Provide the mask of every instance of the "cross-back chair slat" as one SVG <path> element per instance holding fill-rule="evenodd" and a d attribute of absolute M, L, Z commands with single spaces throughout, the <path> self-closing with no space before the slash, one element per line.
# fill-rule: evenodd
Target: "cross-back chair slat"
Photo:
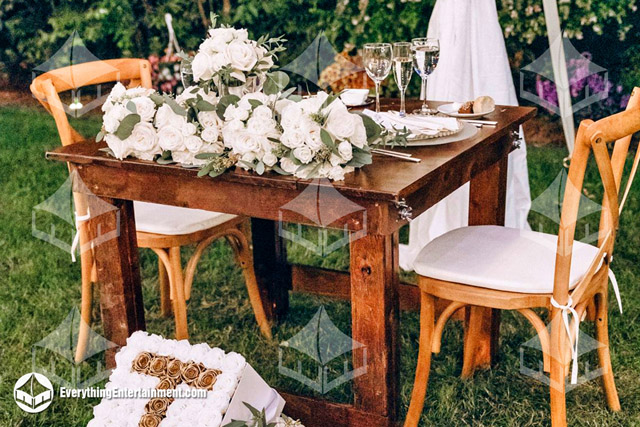
<path fill-rule="evenodd" d="M 574 240 L 580 202 L 582 194 L 585 175 L 590 155 L 593 152 L 604 191 L 598 241 L 599 250 L 590 267 L 572 293 L 574 303 L 578 303 L 581 296 L 588 293 L 586 287 L 591 285 L 592 279 L 603 263 L 610 261 L 623 203 L 620 199 L 622 177 L 632 136 L 636 132 L 640 131 L 640 88 L 635 88 L 625 111 L 596 121 L 588 120 L 581 122 L 577 135 L 563 201 L 557 248 L 553 298 L 560 304 L 566 304 L 569 298 L 569 281 Z M 625 192 L 627 195 L 637 169 L 637 165 L 640 160 L 640 150 L 637 150 L 634 165 L 628 178 Z M 613 152 L 610 157 L 607 142 L 615 141 Z M 622 196 L 623 202 L 627 196 Z"/>

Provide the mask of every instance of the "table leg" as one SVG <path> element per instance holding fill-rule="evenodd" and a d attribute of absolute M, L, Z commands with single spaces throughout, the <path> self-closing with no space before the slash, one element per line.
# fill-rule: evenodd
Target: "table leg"
<path fill-rule="evenodd" d="M 100 309 L 105 337 L 119 346 L 125 345 L 128 337 L 135 331 L 145 329 L 144 308 L 143 306 L 133 205 L 131 201 L 112 199 L 104 199 L 94 196 L 89 196 L 89 209 L 95 216 L 91 218 L 89 225 L 89 237 L 93 243 L 98 282 L 100 287 Z M 109 349 L 106 353 L 106 364 L 108 368 L 115 367 L 115 353 L 117 349 Z M 104 211 L 110 204 L 118 209 Z"/>
<path fill-rule="evenodd" d="M 266 315 L 269 321 L 273 322 L 287 313 L 289 305 L 289 297 L 288 292 L 291 288 L 291 267 L 287 261 L 285 241 L 278 235 L 278 225 L 275 221 L 251 218 L 251 229 L 253 249 L 254 268 Z"/>
<path fill-rule="evenodd" d="M 399 302 L 398 293 L 399 279 L 398 272 L 398 236 L 397 232 L 389 236 L 368 235 L 350 243 L 351 296 L 352 312 L 352 338 L 366 347 L 366 373 L 354 379 L 355 408 L 362 411 L 386 417 L 391 425 L 396 419 L 398 412 L 399 366 L 398 355 L 399 351 L 398 334 Z M 353 359 L 354 369 L 363 366 L 365 354 L 362 348 L 353 350 Z"/>
<path fill-rule="evenodd" d="M 470 185 L 469 225 L 504 225 L 505 217 L 508 156 L 506 156 L 498 162 L 472 179 Z M 490 366 L 495 359 L 498 347 L 500 316 L 499 310 L 481 307 L 467 307 L 465 321 L 465 338 L 462 377 L 468 377 L 478 368 Z"/>

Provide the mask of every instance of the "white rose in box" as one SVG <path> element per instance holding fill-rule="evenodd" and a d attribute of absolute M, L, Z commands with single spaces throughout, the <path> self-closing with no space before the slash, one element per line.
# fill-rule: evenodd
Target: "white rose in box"
<path fill-rule="evenodd" d="M 251 422 L 253 418 L 245 403 L 265 412 L 268 422 L 275 422 L 279 419 L 285 402 L 277 392 L 268 386 L 240 354 L 231 352 L 226 354 L 220 348 L 211 348 L 206 343 L 191 345 L 186 341 L 166 340 L 139 330 L 127 339 L 127 345 L 116 354 L 116 368 L 112 373 L 105 388 L 113 393 L 127 389 L 129 393 L 137 393 L 136 397 L 127 399 L 103 399 L 93 410 L 94 418 L 89 422 L 89 426 L 180 426 L 185 425 L 218 427 L 229 423 L 232 419 Z"/>

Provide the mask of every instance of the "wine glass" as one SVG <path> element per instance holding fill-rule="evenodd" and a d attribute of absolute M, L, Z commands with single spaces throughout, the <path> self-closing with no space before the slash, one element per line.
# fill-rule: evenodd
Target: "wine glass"
<path fill-rule="evenodd" d="M 367 75 L 374 81 L 376 89 L 376 112 L 379 113 L 380 109 L 379 95 L 380 89 L 380 83 L 387 77 L 391 70 L 392 54 L 392 46 L 388 43 L 369 43 L 364 45 L 363 58 L 364 65 Z"/>
<path fill-rule="evenodd" d="M 393 69 L 395 80 L 400 91 L 401 99 L 400 113 L 401 118 L 406 116 L 405 101 L 405 93 L 411 78 L 413 72 L 411 43 L 407 42 L 398 42 L 393 44 Z"/>
<path fill-rule="evenodd" d="M 423 103 L 421 108 L 414 111 L 415 114 L 426 115 L 436 114 L 438 112 L 429 108 L 427 102 L 427 78 L 435 69 L 438 63 L 440 51 L 439 40 L 434 38 L 416 38 L 412 40 L 413 61 L 413 65 L 416 72 L 422 79 L 422 88 L 421 92 L 423 96 Z"/>

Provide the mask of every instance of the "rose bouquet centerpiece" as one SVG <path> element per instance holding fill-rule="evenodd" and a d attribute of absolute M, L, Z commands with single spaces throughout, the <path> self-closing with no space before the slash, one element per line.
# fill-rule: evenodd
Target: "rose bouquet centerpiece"
<path fill-rule="evenodd" d="M 161 154 L 162 150 L 158 144 L 157 132 L 153 124 L 156 113 L 156 104 L 152 98 L 157 94 L 154 90 L 139 87 L 127 89 L 121 83 L 117 83 L 112 90 L 102 108 L 103 114 L 103 125 L 97 137 L 97 141 L 104 139 L 112 155 L 120 160 L 130 155 L 144 160 L 153 160 L 156 155 Z"/>
<path fill-rule="evenodd" d="M 224 26 L 216 27 L 216 18 L 212 16 L 212 26 L 208 32 L 208 37 L 201 43 L 195 56 L 191 58 L 183 55 L 183 68 L 186 73 L 191 73 L 195 84 L 208 89 L 216 88 L 218 93 L 225 95 L 229 93 L 241 96 L 246 93 L 259 91 L 268 78 L 268 73 L 274 66 L 278 53 L 284 50 L 281 43 L 285 40 L 281 37 L 271 38 L 267 35 L 255 40 L 249 39 L 247 30 Z"/>

